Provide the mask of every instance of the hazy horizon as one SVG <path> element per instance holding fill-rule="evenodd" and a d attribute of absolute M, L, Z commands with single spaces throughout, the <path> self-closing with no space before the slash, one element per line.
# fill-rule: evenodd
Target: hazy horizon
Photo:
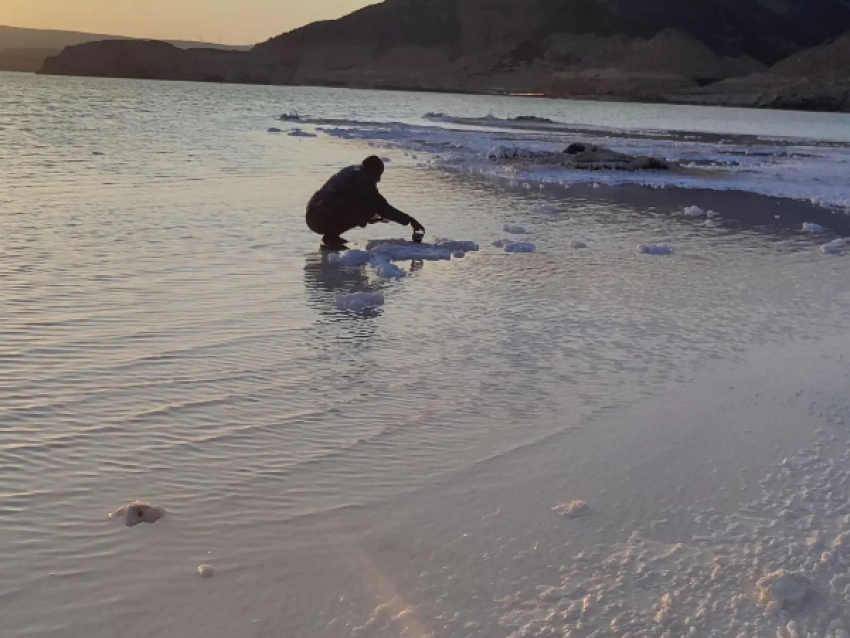
<path fill-rule="evenodd" d="M 286 0 L 219 0 L 213 8 L 206 0 L 184 0 L 177 6 L 169 0 L 150 0 L 144 5 L 133 3 L 117 3 L 112 0 L 5 0 L 0 7 L 0 24 L 15 27 L 87 32 L 143 38 L 171 40 L 197 40 L 237 45 L 255 44 L 290 30 L 318 20 L 334 19 L 370 4 L 375 0 L 325 0 L 307 4 Z"/>

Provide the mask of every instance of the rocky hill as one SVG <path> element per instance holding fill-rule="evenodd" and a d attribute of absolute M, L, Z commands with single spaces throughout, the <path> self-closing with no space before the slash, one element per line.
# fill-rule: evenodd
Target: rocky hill
<path fill-rule="evenodd" d="M 0 71 L 36 72 L 41 68 L 47 58 L 56 55 L 66 47 L 86 43 L 107 40 L 132 40 L 132 38 L 102 34 L 67 31 L 36 29 L 4 26 L 0 25 Z M 240 47 L 191 41 L 174 41 L 170 43 L 182 49 L 205 48 L 216 48 L 224 50 L 247 50 L 251 47 Z"/>
<path fill-rule="evenodd" d="M 216 81 L 461 91 L 541 92 L 555 96 L 674 101 L 722 101 L 722 92 L 737 89 L 733 79 L 752 76 L 762 83 L 785 82 L 781 64 L 793 65 L 799 54 L 828 43 L 850 30 L 850 0 L 563 0 L 387 0 L 335 21 L 318 22 L 261 43 L 245 54 L 221 55 L 155 47 L 153 43 L 136 43 L 116 50 L 114 45 L 94 44 L 70 48 L 46 63 L 42 72 L 170 79 L 212 79 Z"/>

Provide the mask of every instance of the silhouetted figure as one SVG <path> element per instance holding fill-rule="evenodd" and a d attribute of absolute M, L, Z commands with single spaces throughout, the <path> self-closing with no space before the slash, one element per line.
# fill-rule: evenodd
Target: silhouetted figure
<path fill-rule="evenodd" d="M 417 234 L 424 233 L 424 227 L 415 219 L 390 205 L 379 192 L 377 186 L 385 170 L 383 161 L 378 156 L 369 156 L 360 165 L 347 167 L 335 175 L 311 198 L 307 206 L 306 223 L 311 230 L 323 236 L 323 246 L 332 249 L 344 249 L 346 240 L 341 237 L 342 234 L 358 226 L 364 228 L 371 223 L 391 221 L 404 225 L 411 225 Z"/>

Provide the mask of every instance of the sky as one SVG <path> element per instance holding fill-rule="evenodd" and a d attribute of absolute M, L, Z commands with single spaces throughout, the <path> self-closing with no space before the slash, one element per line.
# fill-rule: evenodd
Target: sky
<path fill-rule="evenodd" d="M 237 0 L 0 0 L 0 25 L 68 30 L 160 39 L 199 40 L 232 44 L 253 44 L 316 20 L 337 18 L 378 0 Z"/>

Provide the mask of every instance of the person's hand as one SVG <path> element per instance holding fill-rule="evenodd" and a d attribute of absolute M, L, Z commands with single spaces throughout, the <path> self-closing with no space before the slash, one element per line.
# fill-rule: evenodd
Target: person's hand
<path fill-rule="evenodd" d="M 419 233 L 425 233 L 425 227 L 415 219 L 411 217 L 410 222 L 414 232 Z"/>

